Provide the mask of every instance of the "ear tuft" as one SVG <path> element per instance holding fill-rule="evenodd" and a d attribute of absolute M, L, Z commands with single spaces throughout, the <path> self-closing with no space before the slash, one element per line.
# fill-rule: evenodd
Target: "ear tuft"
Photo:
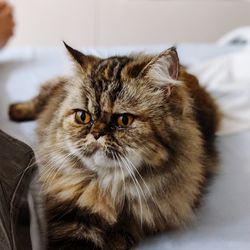
<path fill-rule="evenodd" d="M 179 83 L 178 78 L 180 65 L 179 64 L 179 60 L 177 52 L 175 47 L 171 47 L 170 49 L 164 51 L 160 54 L 152 59 L 143 71 L 145 76 L 149 77 L 161 85 L 171 84 L 175 84 Z"/>
<path fill-rule="evenodd" d="M 166 53 L 169 55 L 165 55 L 168 57 L 169 61 L 169 66 L 171 66 L 167 69 L 169 69 L 169 73 L 172 79 L 177 80 L 178 78 L 180 65 L 179 64 L 179 59 L 177 51 L 175 45 L 164 52 L 162 53 L 164 54 Z"/>

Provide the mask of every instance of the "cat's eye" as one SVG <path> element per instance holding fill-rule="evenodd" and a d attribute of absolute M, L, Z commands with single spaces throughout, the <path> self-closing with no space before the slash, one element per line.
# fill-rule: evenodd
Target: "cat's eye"
<path fill-rule="evenodd" d="M 134 119 L 133 115 L 127 114 L 120 114 L 122 115 L 118 115 L 116 119 L 116 124 L 120 127 L 125 127 L 131 125 L 133 123 Z"/>
<path fill-rule="evenodd" d="M 79 110 L 75 112 L 75 118 L 76 122 L 80 123 L 81 124 L 89 124 L 91 121 L 91 115 L 87 112 L 80 110 Z"/>

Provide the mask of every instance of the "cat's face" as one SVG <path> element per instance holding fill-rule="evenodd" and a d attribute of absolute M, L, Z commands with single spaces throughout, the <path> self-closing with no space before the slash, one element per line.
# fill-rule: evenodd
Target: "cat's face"
<path fill-rule="evenodd" d="M 63 144 L 69 153 L 77 158 L 86 167 L 95 171 L 101 171 L 118 167 L 125 167 L 128 172 L 138 168 L 145 163 L 153 166 L 158 165 L 167 160 L 168 152 L 161 138 L 163 134 L 167 138 L 169 129 L 173 124 L 173 119 L 169 112 L 168 99 L 170 85 L 176 83 L 178 71 L 178 58 L 174 50 L 167 51 L 155 58 L 142 56 L 136 57 L 118 57 L 103 59 L 83 56 L 76 51 L 68 48 L 70 52 L 79 65 L 77 77 L 67 85 L 66 97 L 57 112 L 58 128 L 57 144 Z"/>

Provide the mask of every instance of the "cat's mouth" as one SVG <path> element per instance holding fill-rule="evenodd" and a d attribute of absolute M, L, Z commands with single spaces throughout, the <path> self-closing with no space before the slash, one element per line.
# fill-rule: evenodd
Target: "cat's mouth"
<path fill-rule="evenodd" d="M 84 160 L 84 164 L 90 169 L 96 170 L 99 169 L 108 168 L 112 167 L 112 168 L 117 166 L 117 162 L 115 158 L 113 156 L 112 158 L 112 153 L 108 153 L 101 148 L 99 147 L 95 147 L 86 155 L 85 153 Z"/>
<path fill-rule="evenodd" d="M 108 159 L 113 160 L 117 158 L 114 155 L 119 152 L 117 152 L 116 153 L 114 149 L 112 149 L 106 145 L 106 144 L 101 141 L 95 141 L 97 142 L 92 142 L 85 148 L 84 152 L 84 156 L 88 157 L 92 157 L 93 156 L 97 153 L 101 153 L 105 155 Z"/>
<path fill-rule="evenodd" d="M 84 163 L 88 168 L 93 169 L 97 169 L 111 167 L 116 167 L 117 165 L 117 157 L 114 156 L 118 153 L 113 151 L 112 149 L 97 142 L 92 142 L 94 143 L 90 143 L 84 151 L 83 153 L 84 159 Z"/>

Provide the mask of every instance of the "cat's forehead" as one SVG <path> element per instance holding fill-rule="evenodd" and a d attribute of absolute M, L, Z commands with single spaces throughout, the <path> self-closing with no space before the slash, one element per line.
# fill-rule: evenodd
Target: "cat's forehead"
<path fill-rule="evenodd" d="M 140 79 L 139 74 L 152 58 L 148 56 L 137 56 L 133 57 L 111 57 L 106 59 L 102 59 L 92 66 L 91 70 L 89 75 L 83 77 L 80 89 L 77 90 L 77 100 L 81 102 L 87 107 L 84 107 L 93 113 L 97 111 L 109 112 L 113 112 L 116 107 L 118 112 L 126 112 L 130 110 L 135 106 L 136 106 L 133 99 L 142 92 L 145 96 L 145 88 L 143 91 L 137 83 Z M 78 84 L 75 88 L 79 88 Z"/>
<path fill-rule="evenodd" d="M 138 55 L 136 56 L 129 56 L 131 57 L 123 56 L 115 56 L 104 59 L 99 60 L 97 63 L 92 65 L 91 74 L 90 76 L 94 83 L 95 82 L 101 81 L 103 83 L 107 83 L 108 86 L 111 83 L 119 81 L 124 82 L 126 82 L 131 79 L 137 78 L 140 73 L 145 66 L 147 65 L 151 58 L 152 57 L 146 56 Z"/>
<path fill-rule="evenodd" d="M 129 88 L 135 89 L 140 87 L 136 85 L 136 80 L 143 68 L 147 65 L 151 58 L 143 56 L 128 57 L 114 56 L 109 58 L 100 60 L 97 64 L 92 65 L 91 73 L 88 77 L 90 84 L 90 88 L 94 93 L 98 103 L 102 106 L 108 103 L 113 104 L 121 93 L 125 94 L 124 90 L 129 91 Z"/>

